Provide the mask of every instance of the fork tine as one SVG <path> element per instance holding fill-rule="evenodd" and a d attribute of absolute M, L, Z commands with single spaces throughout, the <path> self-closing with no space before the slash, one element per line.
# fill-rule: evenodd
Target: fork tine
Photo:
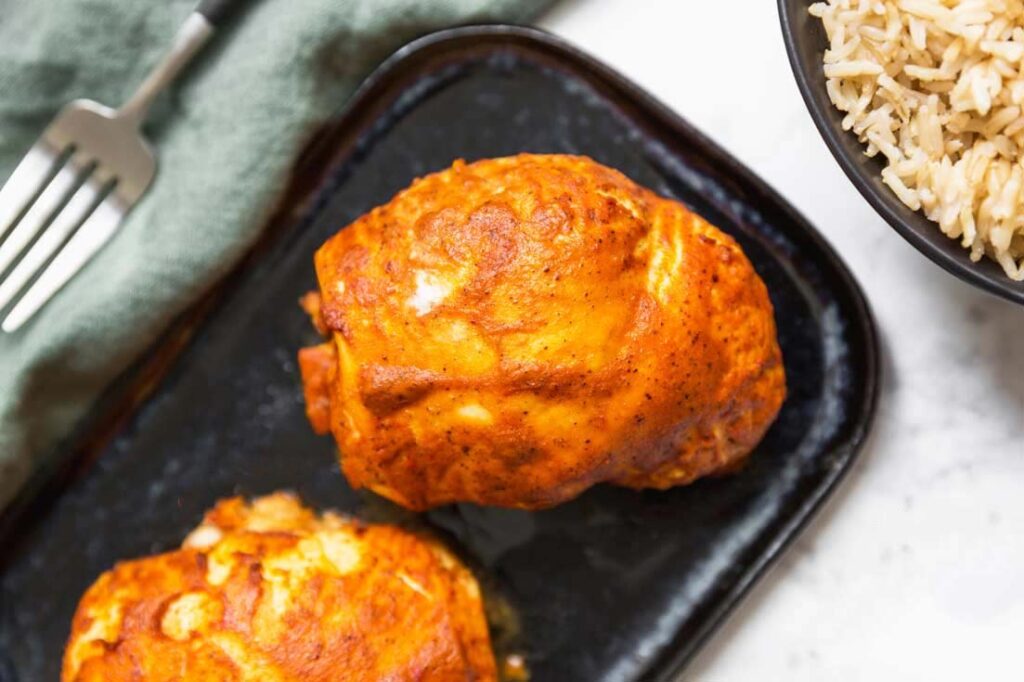
<path fill-rule="evenodd" d="M 54 150 L 44 143 L 39 143 L 32 147 L 0 189 L 0 239 L 4 236 L 39 193 L 50 181 L 62 154 Z"/>
<path fill-rule="evenodd" d="M 111 192 L 95 209 L 84 223 L 64 246 L 38 279 L 32 285 L 7 316 L 0 327 L 4 331 L 9 333 L 17 330 L 33 315 L 106 243 L 116 230 L 126 212 L 126 208 L 116 197 L 116 192 Z"/>
<path fill-rule="evenodd" d="M 60 169 L 22 218 L 17 223 L 14 229 L 0 245 L 0 275 L 4 272 L 31 241 L 39 231 L 50 222 L 77 187 L 81 170 L 70 158 Z"/>
<path fill-rule="evenodd" d="M 6 277 L 0 280 L 0 310 L 4 309 L 24 287 L 40 270 L 72 232 L 88 218 L 107 189 L 95 174 L 83 183 L 45 231 Z"/>

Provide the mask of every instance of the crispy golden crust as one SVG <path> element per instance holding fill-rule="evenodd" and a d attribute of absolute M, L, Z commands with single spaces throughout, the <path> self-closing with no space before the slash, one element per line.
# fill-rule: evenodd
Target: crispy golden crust
<path fill-rule="evenodd" d="M 488 682 L 497 678 L 479 591 L 473 576 L 441 547 L 392 526 L 367 526 L 330 514 L 319 518 L 288 495 L 277 494 L 247 503 L 238 498 L 220 502 L 178 551 L 120 564 L 100 577 L 84 596 L 75 615 L 63 665 L 63 682 L 142 680 L 149 682 L 184 680 L 287 682 L 373 682 L 379 681 Z"/>
<path fill-rule="evenodd" d="M 304 394 L 307 416 L 315 431 L 321 435 L 330 432 L 330 391 L 335 378 L 337 364 L 334 348 L 330 343 L 301 349 L 298 356 L 299 366 L 303 382 Z"/>
<path fill-rule="evenodd" d="M 324 349 L 302 367 L 312 417 L 321 431 L 326 421 L 341 447 L 343 472 L 354 486 L 369 488 L 409 508 L 422 509 L 455 501 L 528 508 L 557 505 L 602 480 L 635 487 L 667 487 L 737 466 L 756 445 L 778 413 L 786 391 L 772 308 L 765 287 L 735 241 L 677 202 L 658 197 L 617 172 L 583 157 L 522 155 L 455 166 L 422 179 L 331 238 L 315 255 L 320 289 L 319 318 L 330 333 L 333 362 L 324 362 Z"/>

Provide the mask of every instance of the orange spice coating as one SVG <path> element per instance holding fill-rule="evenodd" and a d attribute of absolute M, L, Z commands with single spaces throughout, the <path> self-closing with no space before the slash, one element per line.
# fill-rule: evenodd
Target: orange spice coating
<path fill-rule="evenodd" d="M 309 416 L 318 432 L 332 431 L 340 447 L 342 468 L 352 486 L 368 488 L 414 510 L 459 501 L 523 508 L 544 508 L 568 500 L 597 482 L 610 482 L 637 488 L 665 488 L 737 467 L 755 447 L 777 415 L 785 395 L 785 378 L 767 289 L 735 241 L 676 201 L 664 199 L 588 158 L 556 155 L 522 155 L 455 166 L 421 179 L 328 240 L 314 257 L 322 300 L 305 302 L 316 323 L 330 333 L 328 343 L 299 352 Z"/>
<path fill-rule="evenodd" d="M 375 682 L 382 680 L 429 682 L 493 682 L 497 677 L 479 590 L 473 576 L 440 546 L 392 526 L 366 525 L 329 513 L 319 518 L 289 495 L 278 493 L 247 504 L 240 497 L 220 502 L 177 551 L 123 563 L 101 576 L 84 595 L 75 616 L 63 663 L 62 682 L 145 680 L 149 682 L 191 681 L 330 682 Z"/>

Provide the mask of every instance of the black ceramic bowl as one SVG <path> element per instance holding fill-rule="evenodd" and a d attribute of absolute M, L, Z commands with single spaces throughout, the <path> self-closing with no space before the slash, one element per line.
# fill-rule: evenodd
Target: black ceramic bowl
<path fill-rule="evenodd" d="M 823 54 L 827 46 L 827 37 L 820 21 L 807 12 L 812 0 L 778 0 L 782 29 L 788 54 L 798 85 L 814 121 L 829 148 L 850 180 L 873 207 L 893 228 L 923 254 L 958 278 L 993 294 L 1024 305 L 1024 282 L 1015 282 L 1009 279 L 998 264 L 986 259 L 976 263 L 970 261 L 967 250 L 961 247 L 958 241 L 947 237 L 921 213 L 913 211 L 904 205 L 881 180 L 882 157 L 872 159 L 864 155 L 863 147 L 854 134 L 844 131 L 841 127 L 842 114 L 832 105 L 826 92 L 823 68 Z"/>

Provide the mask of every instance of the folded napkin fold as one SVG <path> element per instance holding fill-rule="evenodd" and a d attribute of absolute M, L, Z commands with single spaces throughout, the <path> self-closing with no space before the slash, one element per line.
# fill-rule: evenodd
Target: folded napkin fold
<path fill-rule="evenodd" d="M 15 335 L 0 335 L 0 508 L 7 504 L 32 470 L 34 463 L 72 429 L 100 393 L 165 329 L 169 322 L 222 276 L 256 238 L 288 175 L 293 159 L 316 127 L 334 112 L 370 69 L 405 41 L 429 31 L 454 24 L 492 20 L 519 22 L 529 19 L 552 0 L 251 0 L 252 8 L 230 29 L 218 37 L 191 71 L 155 106 L 147 134 L 158 149 L 159 171 L 155 183 L 109 245 L 30 323 Z M 0 181 L 4 180 L 63 103 L 84 96 L 113 106 L 122 102 L 162 53 L 195 0 L 54 0 L 23 2 L 0 0 Z"/>

